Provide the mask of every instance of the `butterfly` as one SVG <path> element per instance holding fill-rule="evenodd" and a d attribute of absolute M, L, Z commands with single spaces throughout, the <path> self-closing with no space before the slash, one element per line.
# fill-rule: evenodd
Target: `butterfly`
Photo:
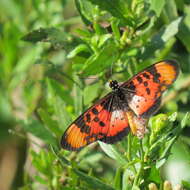
<path fill-rule="evenodd" d="M 62 136 L 61 143 L 62 148 L 73 151 L 79 150 L 89 144 L 99 140 L 111 144 L 118 142 L 130 132 L 140 138 L 144 136 L 148 119 L 157 111 L 161 103 L 161 96 L 166 89 L 175 81 L 179 73 L 179 66 L 176 61 L 170 60 L 163 60 L 148 67 L 143 70 L 124 83 L 120 84 L 115 80 L 110 81 L 109 86 L 113 90 L 89 108 L 82 114 L 70 125 Z"/>

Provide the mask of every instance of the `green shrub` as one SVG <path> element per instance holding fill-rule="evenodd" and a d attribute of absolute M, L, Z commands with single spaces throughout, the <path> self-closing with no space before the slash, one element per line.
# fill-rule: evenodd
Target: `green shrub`
<path fill-rule="evenodd" d="M 0 57 L 1 61 L 0 98 L 1 123 L 5 124 L 0 135 L 3 142 L 13 138 L 7 131 L 11 131 L 15 136 L 21 136 L 31 143 L 39 145 L 38 149 L 30 146 L 28 155 L 35 170 L 34 174 L 29 170 L 25 170 L 22 179 L 15 179 L 21 182 L 13 184 L 13 189 L 39 189 L 43 186 L 48 189 L 65 190 L 83 189 L 134 190 L 156 189 L 156 185 L 161 189 L 167 190 L 166 184 L 163 188 L 164 180 L 168 178 L 162 174 L 161 169 L 170 156 L 174 144 L 182 143 L 189 158 L 190 153 L 189 147 L 190 143 L 188 131 L 185 127 L 190 125 L 189 107 L 190 99 L 188 95 L 190 81 L 189 74 L 190 70 L 189 63 L 190 39 L 190 5 L 188 1 L 182 0 L 159 1 L 153 0 L 99 0 L 51 1 L 47 0 L 41 1 L 34 0 L 21 3 L 12 0 L 7 2 L 3 1 L 0 4 L 4 14 L 0 13 L 2 20 L 0 24 Z M 149 131 L 141 141 L 131 134 L 115 145 L 110 145 L 99 142 L 86 147 L 79 152 L 69 152 L 60 148 L 60 139 L 68 125 L 80 114 L 97 100 L 108 92 L 107 84 L 109 80 L 114 78 L 122 82 L 127 80 L 143 68 L 163 59 L 174 59 L 179 62 L 182 72 L 178 79 L 163 98 L 163 105 L 160 113 L 150 119 L 149 124 Z M 181 183 L 186 189 L 190 189 L 190 174 L 186 177 L 181 174 L 182 179 Z M 40 141 L 30 138 L 27 133 L 37 137 Z M 186 158 L 186 169 L 190 168 Z"/>

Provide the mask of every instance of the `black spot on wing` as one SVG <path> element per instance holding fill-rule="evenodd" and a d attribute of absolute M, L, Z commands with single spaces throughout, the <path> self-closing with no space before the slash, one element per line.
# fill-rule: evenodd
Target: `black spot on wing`
<path fill-rule="evenodd" d="M 81 129 L 80 127 L 80 131 L 88 134 L 90 133 L 90 127 L 87 125 L 83 126 Z"/>
<path fill-rule="evenodd" d="M 147 81 L 143 81 L 145 82 L 143 83 L 146 88 L 148 86 L 148 82 Z"/>
<path fill-rule="evenodd" d="M 87 113 L 86 116 L 86 121 L 89 122 L 91 121 L 91 117 L 89 113 Z"/>
<path fill-rule="evenodd" d="M 161 77 L 160 73 L 156 73 L 154 77 L 157 78 Z"/>
<path fill-rule="evenodd" d="M 95 122 L 99 122 L 99 118 L 97 117 L 95 117 L 94 120 Z"/>
<path fill-rule="evenodd" d="M 129 84 L 128 88 L 132 90 L 135 90 L 136 88 L 132 80 Z"/>
<path fill-rule="evenodd" d="M 146 88 L 146 91 L 149 96 L 150 94 L 150 88 Z"/>
<path fill-rule="evenodd" d="M 105 125 L 106 124 L 102 121 L 100 121 L 99 124 L 101 127 L 104 127 Z"/>
<path fill-rule="evenodd" d="M 139 83 L 139 84 L 143 82 L 143 79 L 139 76 L 137 76 L 137 80 Z"/>
<path fill-rule="evenodd" d="M 78 119 L 73 122 L 77 125 L 78 128 L 80 128 L 86 125 L 84 119 L 85 118 L 81 115 Z"/>
<path fill-rule="evenodd" d="M 147 73 L 143 73 L 143 77 L 147 78 L 145 79 L 150 79 L 150 77 Z"/>
<path fill-rule="evenodd" d="M 87 125 L 86 124 L 84 120 L 84 118 L 85 117 L 81 116 L 74 122 L 79 129 L 80 127 L 80 130 L 81 132 L 89 134 L 90 132 L 90 127 Z"/>
<path fill-rule="evenodd" d="M 153 81 L 156 83 L 159 83 L 160 82 L 159 77 L 161 76 L 157 71 L 155 67 L 156 66 L 153 66 L 149 68 L 148 71 L 153 77 Z"/>
<path fill-rule="evenodd" d="M 92 108 L 92 113 L 96 115 L 99 113 L 97 109 L 95 108 L 96 107 Z"/>

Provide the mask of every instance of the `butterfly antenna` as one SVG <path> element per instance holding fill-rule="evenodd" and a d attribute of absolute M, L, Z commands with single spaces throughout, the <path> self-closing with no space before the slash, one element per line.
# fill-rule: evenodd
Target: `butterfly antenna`
<path fill-rule="evenodd" d="M 135 93 L 136 91 L 128 88 L 124 88 L 122 87 L 121 89 L 126 92 Z"/>
<path fill-rule="evenodd" d="M 114 63 L 112 61 L 110 71 L 111 73 L 111 77 L 113 74 L 113 65 Z"/>
<path fill-rule="evenodd" d="M 99 77 L 83 77 L 79 76 L 80 79 L 97 79 Z"/>

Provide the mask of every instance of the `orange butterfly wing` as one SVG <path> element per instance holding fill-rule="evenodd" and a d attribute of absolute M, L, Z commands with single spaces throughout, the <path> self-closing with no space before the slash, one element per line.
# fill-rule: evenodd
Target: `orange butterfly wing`
<path fill-rule="evenodd" d="M 79 150 L 85 146 L 89 144 L 98 140 L 108 143 L 114 143 L 118 141 L 128 133 L 129 127 L 127 117 L 124 111 L 117 105 L 112 105 L 118 101 L 113 100 L 117 97 L 112 93 L 110 93 L 89 109 L 77 118 L 68 128 L 64 134 L 61 140 L 61 146 L 65 149 L 74 151 Z"/>
<path fill-rule="evenodd" d="M 125 83 L 121 84 L 121 88 L 125 88 L 127 90 L 132 92 L 130 97 L 129 95 L 128 99 L 128 103 L 129 107 L 133 110 L 136 115 L 141 117 L 148 118 L 155 113 L 158 109 L 160 105 L 161 101 L 161 96 L 164 91 L 175 81 L 179 73 L 179 67 L 177 63 L 175 61 L 171 60 L 166 60 L 154 64 L 144 70 L 136 75 L 131 79 Z"/>

